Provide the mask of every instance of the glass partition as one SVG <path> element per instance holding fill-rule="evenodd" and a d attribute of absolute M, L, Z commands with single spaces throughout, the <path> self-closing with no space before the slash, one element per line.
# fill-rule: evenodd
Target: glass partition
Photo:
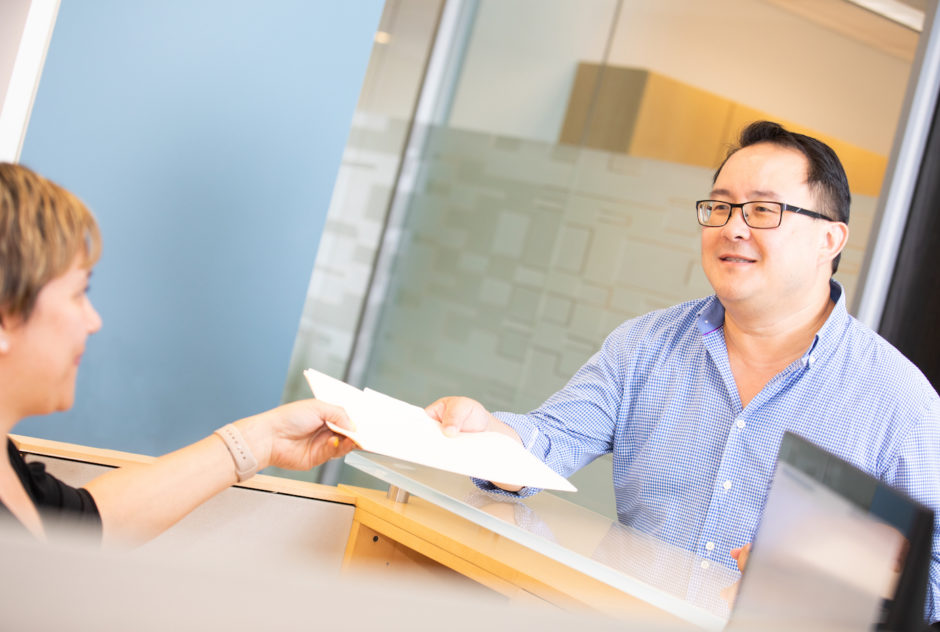
<path fill-rule="evenodd" d="M 916 45 L 917 33 L 840 1 L 841 18 L 822 10 L 793 12 L 787 3 L 742 1 L 592 2 L 587 12 L 583 2 L 480 1 L 447 120 L 429 129 L 420 159 L 418 186 L 409 194 L 391 270 L 380 307 L 361 383 L 420 405 L 445 394 L 466 394 L 495 410 L 527 411 L 560 387 L 623 319 L 711 293 L 699 264 L 698 231 L 691 206 L 710 188 L 711 176 L 741 127 L 750 120 L 770 118 L 830 141 L 845 161 L 853 190 L 851 238 L 837 276 L 852 300 Z M 596 491 L 581 502 L 611 516 L 610 461 L 603 459 L 575 476 L 575 485 Z M 846 33 L 846 20 L 892 35 L 881 37 L 861 28 Z M 785 39 L 769 37 L 769 32 L 787 34 Z"/>
<path fill-rule="evenodd" d="M 797 3 L 778 0 L 590 0 L 450 0 L 445 6 L 459 16 L 444 38 L 438 27 L 434 56 L 445 48 L 451 63 L 446 79 L 423 84 L 421 98 L 447 104 L 435 116 L 407 123 L 396 186 L 389 187 L 383 236 L 356 250 L 355 270 L 375 260 L 366 295 L 340 318 L 348 328 L 298 343 L 292 376 L 307 365 L 422 406 L 443 395 L 471 395 L 492 410 L 528 411 L 561 387 L 619 323 L 634 316 L 712 293 L 699 264 L 699 234 L 692 203 L 709 191 L 712 175 L 742 126 L 765 117 L 829 141 L 845 163 L 853 193 L 850 239 L 837 275 L 852 304 L 920 33 L 843 0 Z M 574 476 L 580 503 L 613 518 L 610 459 L 600 459 Z M 331 286 L 326 303 L 354 294 L 347 283 Z M 322 246 L 316 272 L 338 269 Z M 370 486 L 371 480 L 345 468 L 341 480 Z M 313 323 L 332 319 L 333 311 L 308 310 Z M 344 221 L 345 207 L 330 215 L 327 229 Z M 338 351 L 326 360 L 316 354 L 329 347 Z"/>
<path fill-rule="evenodd" d="M 562 498 L 548 493 L 522 499 L 479 491 L 467 477 L 374 454 L 350 453 L 345 461 L 357 470 L 419 497 L 486 529 L 520 544 L 585 575 L 666 612 L 701 629 L 720 630 L 724 628 L 732 607 L 739 573 L 630 527 L 574 504 L 578 494 Z M 618 595 L 611 604 L 630 600 Z M 603 604 L 594 605 L 604 612 Z"/>

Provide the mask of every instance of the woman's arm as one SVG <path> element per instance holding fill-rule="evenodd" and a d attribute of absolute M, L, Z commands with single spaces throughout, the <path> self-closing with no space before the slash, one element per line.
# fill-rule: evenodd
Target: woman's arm
<path fill-rule="evenodd" d="M 150 463 L 120 468 L 98 477 L 85 486 L 95 500 L 101 515 L 104 543 L 136 544 L 144 542 L 160 534 L 205 501 L 238 481 L 233 458 L 220 436 L 212 435 Z M 345 454 L 356 446 L 352 441 L 334 433 L 325 424 L 325 420 L 346 427 L 352 427 L 343 409 L 314 400 L 306 400 L 289 404 L 234 422 L 257 461 L 259 468 L 274 466 L 290 469 L 309 469 L 328 460 Z"/>

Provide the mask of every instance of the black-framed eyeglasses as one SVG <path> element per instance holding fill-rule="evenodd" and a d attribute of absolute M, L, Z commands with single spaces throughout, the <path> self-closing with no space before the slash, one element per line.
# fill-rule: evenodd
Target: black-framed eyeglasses
<path fill-rule="evenodd" d="M 783 203 L 771 201 L 751 201 L 739 204 L 715 200 L 701 200 L 696 202 L 697 215 L 699 224 L 708 227 L 721 227 L 728 223 L 733 213 L 733 208 L 741 208 L 743 219 L 748 226 L 755 229 L 772 229 L 780 226 L 784 210 L 814 218 L 829 221 L 837 221 L 831 218 L 813 211 Z"/>

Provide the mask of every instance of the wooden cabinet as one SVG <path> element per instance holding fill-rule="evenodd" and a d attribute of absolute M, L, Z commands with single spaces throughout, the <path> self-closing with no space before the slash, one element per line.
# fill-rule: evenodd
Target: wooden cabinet
<path fill-rule="evenodd" d="M 579 63 L 559 139 L 561 143 L 654 159 L 713 168 L 719 165 L 742 128 L 754 120 L 765 119 L 779 122 L 791 130 L 813 136 L 827 143 L 836 151 L 843 163 L 853 192 L 871 196 L 879 195 L 887 161 L 886 157 L 792 122 L 648 70 L 587 63 Z"/>

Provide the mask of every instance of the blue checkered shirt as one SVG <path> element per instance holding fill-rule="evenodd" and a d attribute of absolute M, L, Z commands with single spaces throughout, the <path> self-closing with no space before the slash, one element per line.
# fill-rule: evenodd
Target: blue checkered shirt
<path fill-rule="evenodd" d="M 836 305 L 805 354 L 772 379 L 743 409 L 731 371 L 723 332 L 724 308 L 714 296 L 644 315 L 620 325 L 565 387 L 529 414 L 495 413 L 519 433 L 526 447 L 565 477 L 602 455 L 613 452 L 613 478 L 619 521 L 734 569 L 729 550 L 754 540 L 784 431 L 791 430 L 903 491 L 937 511 L 940 507 L 940 398 L 922 373 L 889 343 L 847 314 L 842 287 L 833 281 L 830 293 Z M 935 527 L 927 610 L 930 620 L 939 619 L 940 583 L 939 528 Z M 521 495 L 537 492 L 524 488 Z"/>

